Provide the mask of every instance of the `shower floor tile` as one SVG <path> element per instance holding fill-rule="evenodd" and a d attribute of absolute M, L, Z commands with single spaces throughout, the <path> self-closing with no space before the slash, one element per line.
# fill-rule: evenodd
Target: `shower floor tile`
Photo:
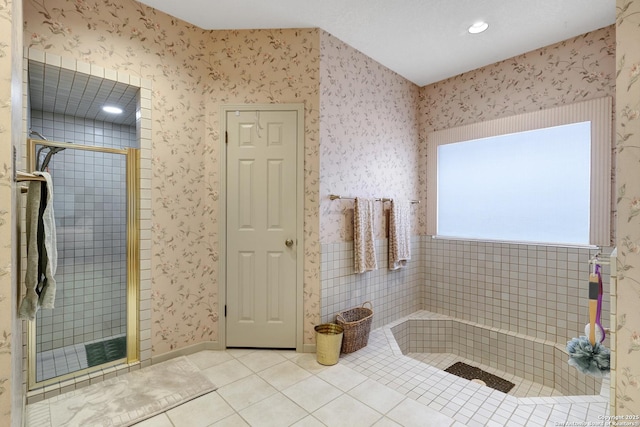
<path fill-rule="evenodd" d="M 36 354 L 36 381 L 39 382 L 59 376 L 65 375 L 69 373 L 88 368 L 87 356 L 85 346 L 84 345 L 108 340 L 125 335 L 117 335 L 112 337 L 95 340 L 81 344 L 77 344 L 55 349 L 41 352 Z"/>
<path fill-rule="evenodd" d="M 462 362 L 479 368 L 485 371 L 515 384 L 508 394 L 517 397 L 562 396 L 562 393 L 550 387 L 539 384 L 489 366 L 481 364 L 469 359 L 450 353 L 408 353 L 407 356 L 442 370 L 447 368 L 457 362 Z"/>

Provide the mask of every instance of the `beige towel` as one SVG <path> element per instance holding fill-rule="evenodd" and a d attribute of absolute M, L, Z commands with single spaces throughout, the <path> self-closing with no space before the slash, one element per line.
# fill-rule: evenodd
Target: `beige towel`
<path fill-rule="evenodd" d="M 47 172 L 34 172 L 34 175 L 40 175 L 44 177 L 46 182 L 34 181 L 30 182 L 27 197 L 26 216 L 27 263 L 25 281 L 26 293 L 20 305 L 19 312 L 20 318 L 34 320 L 38 308 L 54 308 L 56 285 L 55 275 L 57 268 L 57 245 L 55 224 L 53 208 L 53 187 L 51 177 Z"/>
<path fill-rule="evenodd" d="M 374 199 L 356 198 L 354 212 L 354 265 L 356 273 L 363 273 L 363 272 L 377 269 L 377 263 L 375 253 L 374 230 Z"/>
<path fill-rule="evenodd" d="M 392 200 L 391 205 L 389 219 L 388 257 L 390 270 L 395 270 L 405 266 L 411 257 L 410 244 L 411 222 L 410 218 L 411 210 L 411 205 L 410 201 L 400 200 L 398 201 Z"/>

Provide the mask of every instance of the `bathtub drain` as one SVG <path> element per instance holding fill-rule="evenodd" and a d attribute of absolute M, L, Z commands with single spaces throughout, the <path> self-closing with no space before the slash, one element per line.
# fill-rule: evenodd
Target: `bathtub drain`
<path fill-rule="evenodd" d="M 480 384 L 493 388 L 507 394 L 514 386 L 514 383 L 508 381 L 498 377 L 497 376 L 482 370 L 480 368 L 469 365 L 462 362 L 457 362 L 444 370 L 447 372 Z"/>

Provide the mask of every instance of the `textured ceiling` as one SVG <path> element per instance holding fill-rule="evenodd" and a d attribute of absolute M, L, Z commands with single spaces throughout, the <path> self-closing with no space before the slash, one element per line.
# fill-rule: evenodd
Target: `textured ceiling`
<path fill-rule="evenodd" d="M 309 28 L 319 27 L 420 86 L 428 84 L 592 31 L 613 24 L 615 20 L 615 0 L 346 0 L 180 0 L 141 0 L 141 2 L 205 29 Z M 467 32 L 468 27 L 480 19 L 489 22 L 489 29 L 482 34 L 472 35 Z"/>
<path fill-rule="evenodd" d="M 29 61 L 28 75 L 29 79 L 29 93 L 30 109 L 56 113 L 119 124 L 135 126 L 135 118 L 138 88 L 121 83 L 45 64 L 35 61 Z M 105 113 L 101 108 L 105 105 L 114 105 L 123 109 L 123 113 L 118 115 Z"/>

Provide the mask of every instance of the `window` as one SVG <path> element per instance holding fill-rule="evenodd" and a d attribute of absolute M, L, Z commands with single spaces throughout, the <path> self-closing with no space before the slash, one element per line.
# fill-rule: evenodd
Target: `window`
<path fill-rule="evenodd" d="M 610 240 L 610 155 L 611 127 L 610 98 L 602 99 L 436 132 L 429 136 L 428 223 L 429 233 L 440 237 L 569 245 L 608 245 Z"/>

